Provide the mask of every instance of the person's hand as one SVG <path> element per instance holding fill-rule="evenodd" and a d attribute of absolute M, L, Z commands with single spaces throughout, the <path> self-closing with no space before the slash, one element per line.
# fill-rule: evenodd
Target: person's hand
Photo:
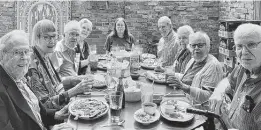
<path fill-rule="evenodd" d="M 78 84 L 74 87 L 69 90 L 68 89 L 68 93 L 69 97 L 76 96 L 78 94 L 88 91 L 90 91 L 94 82 L 94 80 L 92 79 L 85 79 L 83 80 Z"/>
<path fill-rule="evenodd" d="M 210 96 L 209 100 L 210 104 L 209 108 L 210 107 L 209 109 L 216 114 L 219 115 L 221 114 L 221 108 L 223 101 L 224 93 L 215 92 Z"/>
<path fill-rule="evenodd" d="M 184 92 L 189 93 L 189 86 L 181 82 L 176 76 L 172 75 L 170 75 L 169 77 L 168 75 L 167 82 L 169 85 L 170 86 L 174 87 L 174 88 L 183 90 Z"/>
<path fill-rule="evenodd" d="M 74 130 L 75 128 L 71 125 L 67 123 L 64 123 L 60 124 L 54 125 L 52 129 L 50 130 L 66 130 L 64 129 L 69 130 Z"/>
<path fill-rule="evenodd" d="M 68 118 L 69 115 L 68 108 L 69 105 L 64 106 L 61 110 L 60 110 L 56 112 L 55 113 L 54 118 L 57 120 L 63 120 L 67 118 Z"/>

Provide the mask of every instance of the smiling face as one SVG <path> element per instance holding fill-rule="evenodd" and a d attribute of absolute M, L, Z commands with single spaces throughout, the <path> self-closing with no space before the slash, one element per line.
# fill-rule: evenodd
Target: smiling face
<path fill-rule="evenodd" d="M 125 30 L 125 25 L 123 21 L 124 20 L 118 20 L 116 23 L 116 29 L 118 36 L 119 34 L 123 35 Z"/>
<path fill-rule="evenodd" d="M 42 50 L 42 52 L 47 53 L 51 53 L 53 52 L 57 42 L 57 36 L 56 32 L 46 32 L 48 33 L 44 33 L 40 35 L 39 44 L 36 45 Z"/>
<path fill-rule="evenodd" d="M 4 55 L 2 63 L 8 73 L 15 79 L 20 79 L 27 73 L 30 62 L 31 51 L 30 50 L 29 45 L 29 41 L 25 38 L 20 36 L 16 36 L 18 37 L 15 37 L 17 42 L 15 47 L 14 47 L 10 50 L 6 52 L 6 55 Z"/>
<path fill-rule="evenodd" d="M 90 34 L 92 30 L 92 29 L 91 25 L 87 23 L 83 23 L 81 26 L 81 36 L 83 39 L 87 38 Z"/>
<path fill-rule="evenodd" d="M 182 49 L 185 49 L 189 42 L 189 38 L 187 34 L 188 33 L 181 33 L 183 32 L 177 34 L 178 36 L 180 46 L 181 44 Z"/>
<path fill-rule="evenodd" d="M 65 33 L 65 44 L 68 48 L 72 49 L 75 48 L 79 40 L 80 36 L 80 30 L 76 29 L 73 29 Z"/>
<path fill-rule="evenodd" d="M 171 30 L 171 25 L 165 21 L 160 21 L 159 23 L 158 21 L 158 26 L 159 32 L 160 32 L 162 37 L 167 37 L 170 32 L 172 29 Z"/>
<path fill-rule="evenodd" d="M 248 36 L 250 37 L 239 38 L 235 39 L 236 51 L 237 56 L 239 59 L 240 64 L 245 68 L 251 71 L 257 69 L 261 66 L 261 49 L 261 45 L 259 42 L 261 41 L 260 38 L 260 36 Z M 246 47 L 247 44 L 251 44 L 253 43 L 259 43 L 256 47 L 257 48 L 250 49 Z M 241 49 L 237 48 L 237 46 L 244 46 Z"/>

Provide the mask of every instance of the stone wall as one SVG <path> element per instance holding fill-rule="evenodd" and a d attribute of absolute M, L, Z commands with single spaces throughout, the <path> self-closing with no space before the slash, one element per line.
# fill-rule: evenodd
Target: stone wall
<path fill-rule="evenodd" d="M 7 33 L 8 32 L 13 31 L 11 30 L 16 29 L 16 17 L 15 2 L 11 1 L 7 2 L 9 1 L 0 1 L 0 37 Z"/>

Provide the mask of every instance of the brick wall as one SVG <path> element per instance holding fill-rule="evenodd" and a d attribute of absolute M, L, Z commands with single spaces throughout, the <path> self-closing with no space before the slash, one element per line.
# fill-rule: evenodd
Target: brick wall
<path fill-rule="evenodd" d="M 212 45 L 211 53 L 219 53 L 217 48 L 218 44 L 218 33 L 219 5 L 220 1 L 195 1 L 182 2 L 172 1 L 156 1 L 144 2 L 132 1 L 122 2 L 110 1 L 108 2 L 104 1 L 96 2 L 94 1 L 88 2 L 72 1 L 72 19 L 76 19 L 78 20 L 84 17 L 89 18 L 94 24 L 93 32 L 90 36 L 89 41 L 92 43 L 96 43 L 100 45 L 98 46 L 103 46 L 109 29 L 110 31 L 113 27 L 113 23 L 117 17 L 124 17 L 126 20 L 130 31 L 134 36 L 140 43 L 145 44 L 145 51 L 155 53 L 156 51 L 154 46 L 146 45 L 150 43 L 153 45 L 153 38 L 156 42 L 160 37 L 157 28 L 157 21 L 160 17 L 165 15 L 170 17 L 173 23 L 173 27 L 177 29 L 180 26 L 187 24 L 192 26 L 196 30 L 201 30 L 207 32 L 211 38 L 213 46 Z"/>
<path fill-rule="evenodd" d="M 252 0 L 248 1 L 230 1 L 220 2 L 220 16 L 219 14 L 220 19 L 238 19 L 249 20 L 253 20 L 254 18 L 254 5 L 253 7 L 254 1 Z"/>
<path fill-rule="evenodd" d="M 201 30 L 207 32 L 211 39 L 212 46 L 211 53 L 216 54 L 218 53 L 219 40 L 218 35 L 219 19 L 253 19 L 254 15 L 253 6 L 253 1 L 203 1 L 147 1 L 149 2 L 127 1 L 123 2 L 119 1 L 71 1 L 71 7 L 72 11 L 71 14 L 72 19 L 80 20 L 80 19 L 85 17 L 91 20 L 94 25 L 93 31 L 88 39 L 89 43 L 98 45 L 98 52 L 104 52 L 103 47 L 107 34 L 112 30 L 115 19 L 119 17 L 124 17 L 127 21 L 128 26 L 130 31 L 139 42 L 145 45 L 145 52 L 155 53 L 155 46 L 151 46 L 159 39 L 160 35 L 157 29 L 157 21 L 160 17 L 165 15 L 170 16 L 173 23 L 173 27 L 176 28 L 185 24 L 192 26 L 196 30 Z M 16 28 L 16 15 L 15 2 L 11 1 L 0 1 L 0 36 Z"/>
<path fill-rule="evenodd" d="M 15 2 L 11 1 L 7 2 L 9 1 L 0 1 L 0 37 L 7 33 L 8 32 L 13 31 L 11 30 L 16 29 L 16 17 Z"/>

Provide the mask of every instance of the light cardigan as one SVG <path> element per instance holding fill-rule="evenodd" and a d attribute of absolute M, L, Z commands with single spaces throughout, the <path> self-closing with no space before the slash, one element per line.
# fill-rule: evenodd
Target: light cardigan
<path fill-rule="evenodd" d="M 222 66 L 220 63 L 213 55 L 209 54 L 208 55 L 207 60 L 205 65 L 204 66 L 194 77 L 192 83 L 190 87 L 190 91 L 189 95 L 187 95 L 189 98 L 193 98 L 190 100 L 193 100 L 193 103 L 201 103 L 207 100 L 208 100 L 217 84 L 223 79 L 223 71 Z M 192 66 L 195 60 L 192 57 L 191 59 L 186 66 L 185 70 L 185 74 L 189 68 Z M 177 73 L 178 77 L 181 79 L 184 75 L 182 74 Z"/>

